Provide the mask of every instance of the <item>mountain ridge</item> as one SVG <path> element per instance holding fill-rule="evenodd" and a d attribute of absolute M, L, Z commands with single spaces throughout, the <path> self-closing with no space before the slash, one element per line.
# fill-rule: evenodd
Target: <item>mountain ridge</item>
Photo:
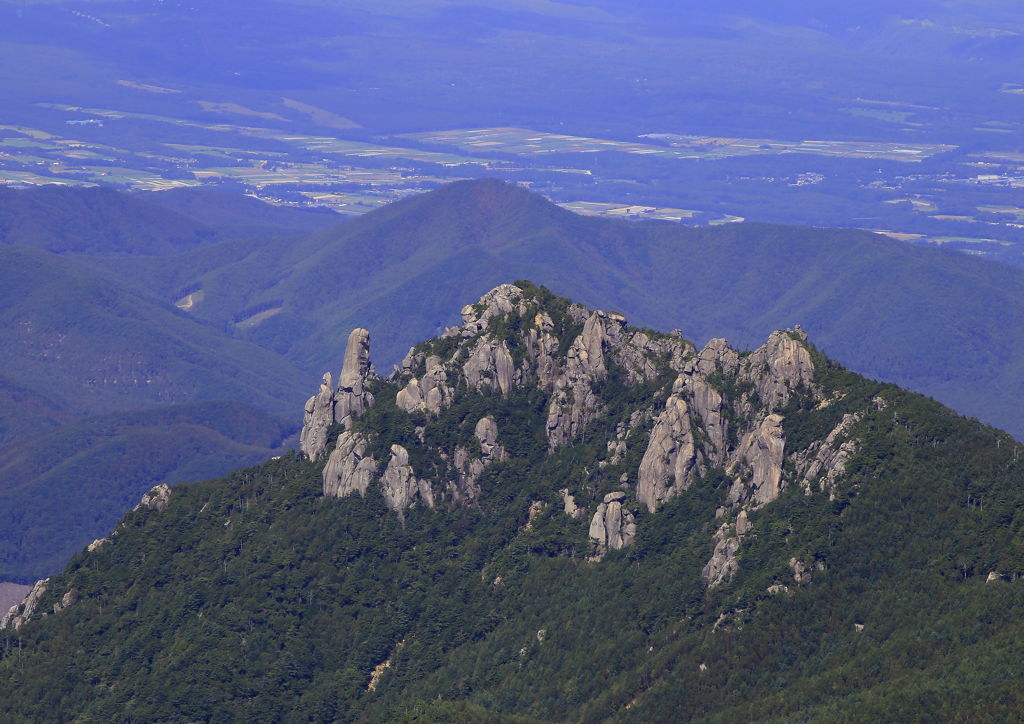
<path fill-rule="evenodd" d="M 19 722 L 45 710 L 70 718 L 134 716 L 155 719 L 406 721 L 415 710 L 435 719 L 467 711 L 499 721 L 521 716 L 545 721 L 758 720 L 871 720 L 913 717 L 924 701 L 934 717 L 1007 716 L 1018 708 L 1022 596 L 1020 445 L 1008 435 L 955 415 L 932 400 L 849 372 L 809 344 L 800 329 L 774 333 L 759 350 L 737 353 L 718 339 L 699 350 L 681 336 L 629 327 L 620 314 L 590 310 L 522 281 L 497 288 L 461 311 L 462 323 L 416 346 L 389 380 L 376 376 L 369 363 L 369 332 L 356 329 L 336 387 L 327 379 L 305 409 L 304 455 L 288 455 L 217 481 L 151 490 L 106 539 L 98 541 L 6 615 L 0 662 L 4 714 Z"/>

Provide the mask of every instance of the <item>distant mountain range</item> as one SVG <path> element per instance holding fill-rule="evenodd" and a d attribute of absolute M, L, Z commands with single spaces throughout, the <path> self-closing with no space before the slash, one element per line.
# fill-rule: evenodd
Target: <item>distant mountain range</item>
<path fill-rule="evenodd" d="M 1024 270 L 938 249 L 916 247 L 865 231 L 744 224 L 692 229 L 669 223 L 640 223 L 582 217 L 559 208 L 534 193 L 493 180 L 456 182 L 298 240 L 231 241 L 208 245 L 171 258 L 124 256 L 103 263 L 169 302 L 190 290 L 202 289 L 204 297 L 190 313 L 236 335 L 276 351 L 314 376 L 330 366 L 351 327 L 374 328 L 378 362 L 388 367 L 399 360 L 412 341 L 453 324 L 452 303 L 479 294 L 505 279 L 530 278 L 589 304 L 599 300 L 652 327 L 680 327 L 700 343 L 718 334 L 743 347 L 754 345 L 773 329 L 801 323 L 825 350 L 859 372 L 927 393 L 963 412 L 1024 436 L 1024 415 L 1016 401 L 1024 398 L 1024 369 L 1017 362 L 1024 350 Z M 263 322 L 237 325 L 263 311 Z"/>
<path fill-rule="evenodd" d="M 204 192 L 128 195 L 93 189 L 42 189 L 0 192 L 1 284 L 0 325 L 8 342 L 0 352 L 0 440 L 5 460 L 34 455 L 40 442 L 96 415 L 124 414 L 173 405 L 175 420 L 200 408 L 206 442 L 226 436 L 238 446 L 217 468 L 205 442 L 190 449 L 178 427 L 160 445 L 181 451 L 175 464 L 148 466 L 135 482 L 110 479 L 96 469 L 68 481 L 81 486 L 82 526 L 74 536 L 40 503 L 31 515 L 15 512 L 1 539 L 0 574 L 26 580 L 52 570 L 50 563 L 108 528 L 116 512 L 98 504 L 109 487 L 125 502 L 155 482 L 222 473 L 273 451 L 272 442 L 222 431 L 195 402 L 233 401 L 245 404 L 231 413 L 283 432 L 295 425 L 279 416 L 295 409 L 322 372 L 340 368 L 338 353 L 353 326 L 373 329 L 375 358 L 383 373 L 399 361 L 412 342 L 455 323 L 454 305 L 508 279 L 530 278 L 583 301 L 620 310 L 642 325 L 683 329 L 698 345 L 719 334 L 741 347 L 754 346 L 772 330 L 801 323 L 822 349 L 859 372 L 927 393 L 965 413 L 1024 436 L 1024 369 L 1017 362 L 1024 349 L 1024 271 L 956 253 L 912 246 L 866 232 L 743 224 L 693 230 L 668 223 L 636 223 L 576 216 L 523 189 L 492 180 L 454 183 L 351 220 Z M 0 490 L 48 490 L 36 468 L 20 466 L 0 483 Z M 45 553 L 26 543 L 28 528 L 51 531 Z M 154 423 L 124 446 L 139 452 L 161 427 Z M 126 426 L 102 424 L 115 440 L 128 433 Z M 88 435 L 97 456 L 110 439 Z"/>

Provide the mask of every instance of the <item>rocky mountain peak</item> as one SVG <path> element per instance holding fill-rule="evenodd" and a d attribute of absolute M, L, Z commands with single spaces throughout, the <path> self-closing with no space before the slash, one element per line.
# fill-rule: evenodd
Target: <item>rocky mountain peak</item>
<path fill-rule="evenodd" d="M 715 474 L 728 479 L 718 510 L 713 555 L 704 574 L 709 586 L 727 582 L 739 566 L 736 555 L 745 536 L 757 534 L 748 514 L 774 501 L 789 485 L 834 487 L 857 444 L 850 439 L 857 420 L 852 418 L 815 446 L 792 451 L 787 448 L 787 411 L 825 404 L 806 336 L 800 329 L 773 332 L 762 346 L 748 353 L 731 348 L 723 338 L 712 339 L 700 351 L 677 331 L 667 334 L 631 327 L 620 313 L 587 309 L 526 282 L 500 285 L 461 309 L 461 324 L 411 349 L 403 362 L 386 381 L 374 377 L 369 362 L 369 332 L 359 328 L 350 335 L 338 388 L 332 391 L 329 373 L 306 405 L 302 450 L 312 461 L 330 452 L 323 470 L 323 495 L 337 498 L 378 489 L 386 505 L 403 518 L 412 506 L 477 505 L 488 470 L 514 459 L 516 447 L 497 415 L 469 412 L 523 403 L 543 406 L 543 423 L 536 428 L 546 442 L 547 457 L 581 444 L 604 429 L 608 454 L 581 472 L 583 483 L 558 488 L 532 515 L 558 510 L 584 523 L 594 559 L 632 544 L 642 532 L 643 518 Z M 380 430 L 358 420 L 377 405 L 383 405 L 377 420 L 391 408 L 407 416 L 404 430 Z M 328 428 L 343 425 L 333 449 L 327 450 Z M 372 379 L 378 400 L 368 390 Z"/>
<path fill-rule="evenodd" d="M 345 350 L 337 389 L 333 388 L 331 372 L 324 372 L 319 390 L 307 402 L 304 408 L 303 426 L 300 435 L 300 448 L 303 454 L 313 460 L 320 458 L 325 452 L 329 428 L 336 423 L 348 428 L 353 420 L 364 412 L 373 402 L 373 396 L 367 389 L 368 384 L 375 376 L 370 360 L 370 334 L 367 329 L 357 328 L 350 333 Z"/>

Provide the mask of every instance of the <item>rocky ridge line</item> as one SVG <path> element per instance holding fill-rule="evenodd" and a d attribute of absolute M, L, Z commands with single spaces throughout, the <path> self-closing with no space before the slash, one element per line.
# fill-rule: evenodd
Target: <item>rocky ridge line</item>
<path fill-rule="evenodd" d="M 614 380 L 628 386 L 655 385 L 653 395 L 617 422 L 598 470 L 623 464 L 640 444 L 639 462 L 625 469 L 614 492 L 564 488 L 559 493 L 566 516 L 587 521 L 593 560 L 634 543 L 643 519 L 717 469 L 732 481 L 717 512 L 718 528 L 712 540 L 713 554 L 701 574 L 710 587 L 728 582 L 738 569 L 737 553 L 745 536 L 757 534 L 749 514 L 774 501 L 789 484 L 832 490 L 859 447 L 851 432 L 861 417 L 849 415 L 828 437 L 793 455 L 787 451 L 785 410 L 794 399 L 821 406 L 829 404 L 814 382 L 815 368 L 802 329 L 776 331 L 758 349 L 742 354 L 715 338 L 699 351 L 678 333 L 660 334 L 629 327 L 624 316 L 566 302 L 555 306 L 530 286 L 503 284 L 461 310 L 462 323 L 429 342 L 414 347 L 384 384 L 395 388 L 395 405 L 414 417 L 421 442 L 430 424 L 469 391 L 504 397 L 534 389 L 547 396 L 545 431 L 550 455 L 577 442 L 591 425 L 611 414 L 603 389 Z M 323 468 L 324 496 L 343 497 L 378 485 L 388 506 L 401 517 L 410 506 L 473 505 L 480 495 L 478 480 L 487 468 L 508 458 L 497 421 L 488 414 L 474 423 L 478 452 L 462 445 L 427 451 L 434 469 L 415 470 L 408 449 L 388 439 L 375 442 L 373 430 L 343 431 Z M 338 392 L 330 392 L 329 376 L 307 405 L 303 440 L 320 440 L 331 398 L 335 408 L 330 422 L 347 426 L 374 403 L 365 386 L 369 364 L 369 334 L 364 330 L 355 330 L 345 359 L 358 358 L 362 388 L 346 387 L 345 395 L 358 395 L 365 404 L 348 406 L 344 420 L 338 416 Z M 319 457 L 327 444 L 323 443 L 303 450 L 311 460 Z M 785 462 L 792 459 L 798 477 L 785 474 Z M 391 449 L 377 461 L 369 451 Z M 360 353 L 350 353 L 354 339 Z"/>

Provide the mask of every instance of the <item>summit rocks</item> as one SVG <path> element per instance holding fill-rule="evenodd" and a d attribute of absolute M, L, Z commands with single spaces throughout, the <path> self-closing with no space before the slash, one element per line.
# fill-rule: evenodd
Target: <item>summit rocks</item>
<path fill-rule="evenodd" d="M 549 500 L 538 500 L 534 518 L 559 516 L 584 530 L 593 561 L 632 544 L 643 532 L 644 518 L 707 480 L 721 480 L 711 558 L 702 573 L 708 586 L 724 585 L 739 571 L 739 550 L 758 530 L 749 515 L 774 501 L 791 485 L 832 491 L 840 484 L 846 464 L 859 448 L 851 433 L 860 417 L 848 414 L 828 437 L 792 451 L 787 448 L 786 415 L 802 409 L 817 409 L 829 405 L 815 380 L 815 363 L 801 329 L 773 332 L 761 347 L 743 354 L 716 337 L 699 350 L 677 332 L 665 334 L 630 327 L 622 314 L 584 308 L 525 282 L 500 285 L 461 310 L 461 324 L 413 348 L 388 379 L 375 378 L 369 362 L 369 332 L 358 328 L 350 335 L 337 390 L 329 373 L 306 405 L 301 450 L 313 462 L 328 456 L 322 472 L 324 497 L 339 498 L 378 491 L 387 507 L 404 520 L 409 509 L 480 505 L 503 472 L 523 454 L 540 456 L 521 463 L 539 465 L 581 445 L 597 436 L 602 457 L 572 472 L 571 494 L 562 479 L 553 480 Z M 332 450 L 327 443 L 331 426 L 342 426 Z M 385 429 L 374 427 L 370 420 L 389 420 Z M 523 531 L 534 531 L 540 522 L 532 519 Z"/>
<path fill-rule="evenodd" d="M 329 372 L 324 374 L 318 392 L 308 400 L 305 406 L 303 425 L 300 435 L 300 448 L 304 455 L 314 461 L 325 453 L 328 429 L 335 424 L 340 424 L 347 428 L 351 427 L 352 421 L 364 412 L 373 402 L 373 396 L 367 389 L 368 383 L 375 377 L 370 361 L 370 334 L 366 329 L 358 328 L 350 332 L 336 391 L 332 386 L 332 378 Z"/>

